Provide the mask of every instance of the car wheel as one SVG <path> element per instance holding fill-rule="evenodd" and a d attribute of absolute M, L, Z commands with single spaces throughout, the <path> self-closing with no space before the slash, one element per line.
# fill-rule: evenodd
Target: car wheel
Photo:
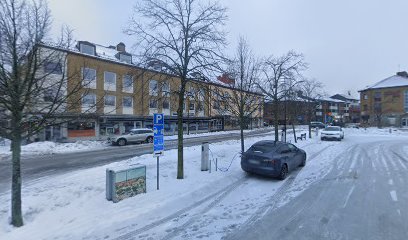
<path fill-rule="evenodd" d="M 306 154 L 304 154 L 304 156 L 303 160 L 299 166 L 302 167 L 304 167 L 306 164 Z"/>
<path fill-rule="evenodd" d="M 325 138 L 321 138 L 321 141 L 325 140 L 323 139 Z"/>
<path fill-rule="evenodd" d="M 280 172 L 279 177 L 280 180 L 284 180 L 287 176 L 288 172 L 288 168 L 286 164 L 283 164 Z"/>
<path fill-rule="evenodd" d="M 149 137 L 146 139 L 146 143 L 153 143 L 153 137 L 149 136 L 151 137 Z"/>
<path fill-rule="evenodd" d="M 122 139 L 124 138 L 120 139 L 117 141 L 117 144 L 120 146 L 125 146 L 127 143 L 126 139 Z"/>

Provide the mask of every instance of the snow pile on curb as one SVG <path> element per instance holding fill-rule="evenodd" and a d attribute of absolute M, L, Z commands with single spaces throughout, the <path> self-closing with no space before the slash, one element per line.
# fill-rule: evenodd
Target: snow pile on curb
<path fill-rule="evenodd" d="M 107 141 L 79 141 L 72 143 L 59 143 L 47 141 L 42 142 L 37 142 L 21 146 L 22 154 L 37 154 L 35 155 L 52 154 L 83 151 L 94 149 L 99 149 L 108 146 Z M 0 146 L 0 155 L 11 155 L 9 143 L 4 146 Z"/>

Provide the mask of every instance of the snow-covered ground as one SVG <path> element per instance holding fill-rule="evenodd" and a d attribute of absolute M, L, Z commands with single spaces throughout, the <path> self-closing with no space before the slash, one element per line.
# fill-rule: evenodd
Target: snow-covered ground
<path fill-rule="evenodd" d="M 210 145 L 211 158 L 217 158 L 220 171 L 204 172 L 200 171 L 201 161 L 201 147 L 197 146 L 185 148 L 185 180 L 176 180 L 177 149 L 166 151 L 164 156 L 160 158 L 160 190 L 156 190 L 156 160 L 150 155 L 145 155 L 124 161 L 90 169 L 77 171 L 56 177 L 39 179 L 34 182 L 26 183 L 23 188 L 23 207 L 25 226 L 16 229 L 8 225 L 10 202 L 9 192 L 0 196 L 0 235 L 6 239 L 114 239 L 121 236 L 125 239 L 132 237 L 139 239 L 218 239 L 237 228 L 241 224 L 251 222 L 254 217 L 264 213 L 271 207 L 278 207 L 298 195 L 316 181 L 320 180 L 334 167 L 335 159 L 355 144 L 350 140 L 355 136 L 367 136 L 368 141 L 373 140 L 375 136 L 387 134 L 382 130 L 346 129 L 346 138 L 343 142 L 328 141 L 322 142 L 316 137 L 295 144 L 304 149 L 308 155 L 307 165 L 300 170 L 293 172 L 287 180 L 282 181 L 245 174 L 240 167 L 239 157 L 234 158 L 240 151 L 239 141 L 227 141 Z M 147 168 L 147 193 L 115 203 L 105 200 L 105 168 L 123 166 L 143 163 Z M 245 143 L 247 147 L 259 140 L 272 139 L 272 136 L 248 138 Z M 392 136 L 407 140 L 408 133 L 400 132 L 397 136 L 393 131 Z M 264 203 L 273 202 L 272 206 Z M 229 170 L 225 171 L 231 163 Z"/>

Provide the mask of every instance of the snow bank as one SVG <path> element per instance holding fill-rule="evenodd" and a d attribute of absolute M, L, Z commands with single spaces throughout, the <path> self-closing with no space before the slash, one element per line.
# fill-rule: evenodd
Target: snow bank
<path fill-rule="evenodd" d="M 22 154 L 31 154 L 29 155 L 37 154 L 41 155 L 46 154 L 51 154 L 83 151 L 103 148 L 110 145 L 105 141 L 79 141 L 72 143 L 59 143 L 47 141 L 43 142 L 37 142 L 25 145 L 22 146 Z M 11 154 L 10 149 L 9 143 L 4 146 L 0 146 L 0 155 L 6 156 Z"/>

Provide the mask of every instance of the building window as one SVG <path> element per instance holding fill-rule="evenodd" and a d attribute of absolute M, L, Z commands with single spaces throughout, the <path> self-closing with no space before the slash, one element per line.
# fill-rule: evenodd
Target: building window
<path fill-rule="evenodd" d="M 130 75 L 124 75 L 123 78 L 123 91 L 132 92 L 133 92 L 133 77 Z"/>
<path fill-rule="evenodd" d="M 83 85 L 86 87 L 92 88 L 96 88 L 96 70 L 91 68 L 83 68 L 82 71 Z"/>
<path fill-rule="evenodd" d="M 363 111 L 367 111 L 368 109 L 368 107 L 366 103 L 364 106 L 363 104 Z"/>
<path fill-rule="evenodd" d="M 116 106 L 116 96 L 112 95 L 106 95 L 104 98 L 104 102 L 105 106 Z"/>
<path fill-rule="evenodd" d="M 200 100 L 204 100 L 205 94 L 205 90 L 202 88 L 201 87 L 198 91 L 198 97 Z"/>
<path fill-rule="evenodd" d="M 85 105 L 95 105 L 96 103 L 96 95 L 91 93 L 87 93 L 89 94 L 84 94 L 82 97 L 82 104 Z"/>
<path fill-rule="evenodd" d="M 132 56 L 127 54 L 120 53 L 119 58 L 121 59 L 119 60 L 130 64 L 132 63 Z"/>
<path fill-rule="evenodd" d="M 408 90 L 404 92 L 404 108 L 405 112 L 408 112 Z"/>
<path fill-rule="evenodd" d="M 130 96 L 123 96 L 123 107 L 130 108 L 134 107 L 133 106 L 133 98 Z"/>
<path fill-rule="evenodd" d="M 46 62 L 44 65 L 44 72 L 47 74 L 56 74 L 61 75 L 62 73 L 62 67 L 61 63 L 50 62 Z"/>
<path fill-rule="evenodd" d="M 194 111 L 195 109 L 195 104 L 193 103 L 189 103 L 189 109 L 190 111 Z"/>
<path fill-rule="evenodd" d="M 204 109 L 203 103 L 202 102 L 198 102 L 197 105 L 197 111 L 203 111 Z"/>
<path fill-rule="evenodd" d="M 170 94 L 170 84 L 166 81 L 167 82 L 163 82 L 162 89 L 163 96 L 169 96 Z"/>
<path fill-rule="evenodd" d="M 381 101 L 381 92 L 375 92 L 374 95 L 374 101 Z"/>
<path fill-rule="evenodd" d="M 112 72 L 105 71 L 104 74 L 104 80 L 105 84 L 110 85 L 116 85 L 116 74 Z"/>
<path fill-rule="evenodd" d="M 91 45 L 84 44 L 80 44 L 80 52 L 83 53 L 91 55 L 96 55 L 95 52 L 95 47 Z"/>
<path fill-rule="evenodd" d="M 52 89 L 46 89 L 43 94 L 43 100 L 46 102 L 53 102 L 55 97 L 54 93 Z"/>
<path fill-rule="evenodd" d="M 168 99 L 163 99 L 162 108 L 165 109 L 170 109 L 170 104 Z"/>
<path fill-rule="evenodd" d="M 149 95 L 152 96 L 157 96 L 158 92 L 158 82 L 155 80 L 150 80 L 149 83 Z"/>
<path fill-rule="evenodd" d="M 151 108 L 156 109 L 157 107 L 157 100 L 155 99 L 150 99 L 149 102 L 149 108 Z"/>
<path fill-rule="evenodd" d="M 377 113 L 381 113 L 382 112 L 382 108 L 381 103 L 377 102 L 375 103 L 374 104 L 374 111 Z"/>

